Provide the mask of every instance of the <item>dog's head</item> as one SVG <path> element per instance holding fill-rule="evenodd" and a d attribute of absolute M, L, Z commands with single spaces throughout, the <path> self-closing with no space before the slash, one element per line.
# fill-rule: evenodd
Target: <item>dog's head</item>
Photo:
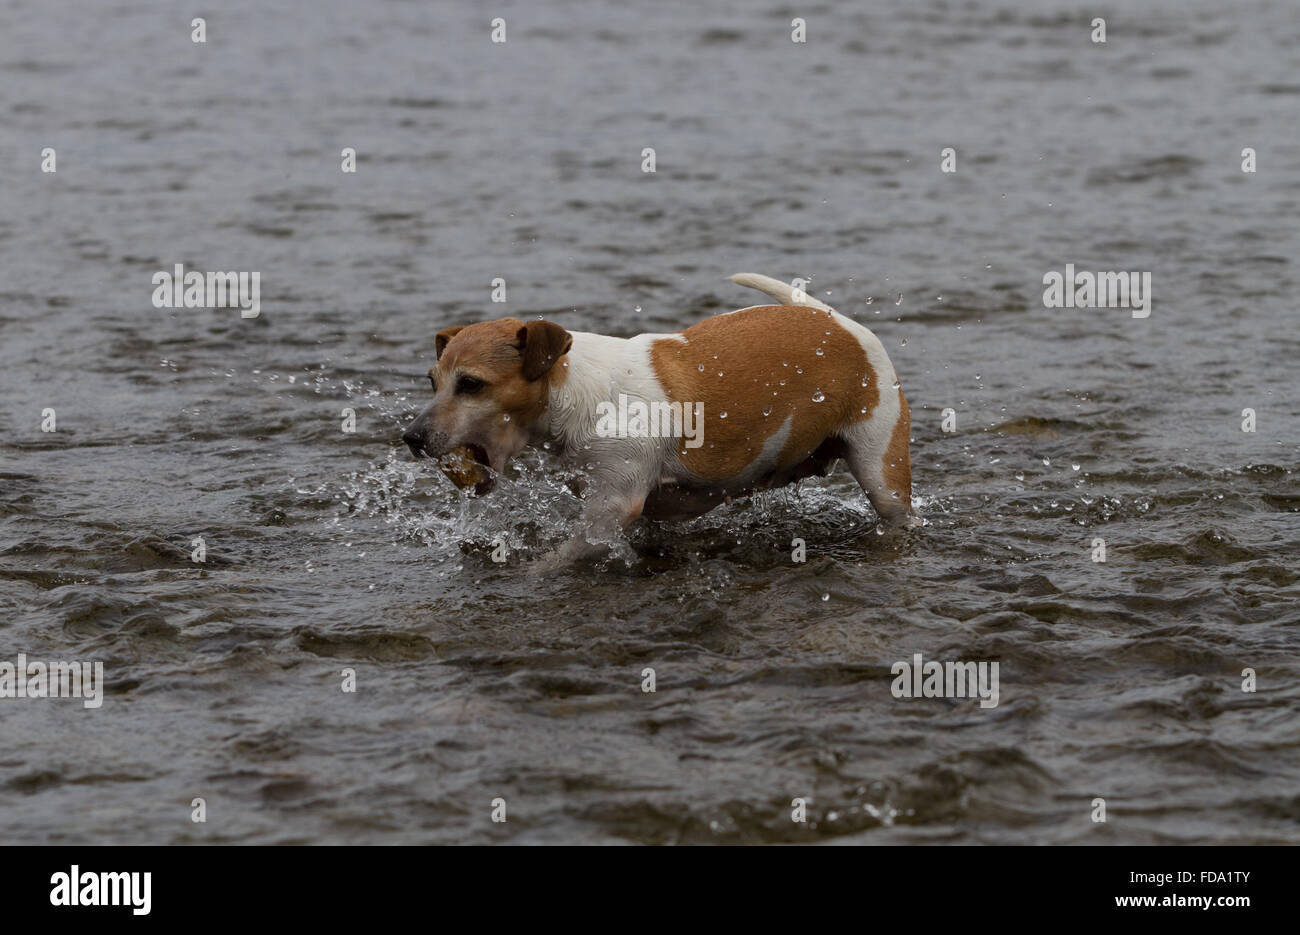
<path fill-rule="evenodd" d="M 436 459 L 457 447 L 467 447 L 476 461 L 499 473 L 508 461 L 532 441 L 540 429 L 539 420 L 547 411 L 549 390 L 558 363 L 571 347 L 573 337 L 555 322 L 506 319 L 448 328 L 438 333 L 435 339 L 437 362 L 428 370 L 434 393 L 433 403 L 409 425 L 402 438 L 416 458 L 427 456 Z"/>

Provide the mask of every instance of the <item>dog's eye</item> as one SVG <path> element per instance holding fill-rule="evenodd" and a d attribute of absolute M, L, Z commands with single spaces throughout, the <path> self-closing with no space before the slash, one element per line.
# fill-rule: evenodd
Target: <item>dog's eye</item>
<path fill-rule="evenodd" d="M 462 376 L 457 380 L 456 391 L 459 394 L 471 395 L 479 392 L 485 385 L 483 381 L 469 376 Z"/>

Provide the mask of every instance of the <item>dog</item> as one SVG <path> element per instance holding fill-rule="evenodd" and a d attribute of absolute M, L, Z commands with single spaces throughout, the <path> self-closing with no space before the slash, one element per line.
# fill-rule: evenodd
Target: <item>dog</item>
<path fill-rule="evenodd" d="M 908 405 L 892 363 L 876 335 L 800 289 L 767 276 L 744 273 L 730 277 L 733 282 L 759 290 L 781 304 L 752 306 L 710 317 L 678 333 L 650 333 L 624 338 L 570 331 L 551 321 L 507 318 L 444 329 L 435 336 L 436 363 L 429 371 L 434 401 L 409 425 L 402 438 L 415 458 L 440 458 L 457 448 L 493 474 L 477 488 L 485 493 L 510 459 L 527 446 L 542 446 L 589 467 L 580 533 L 559 548 L 561 561 L 601 554 L 605 543 L 640 517 L 672 520 L 699 516 L 732 499 L 827 473 L 842 458 L 880 517 L 890 525 L 913 526 L 922 524 L 912 505 Z M 598 413 L 627 399 L 647 407 L 679 404 L 703 415 L 701 438 L 689 439 L 639 431 L 609 432 Z"/>

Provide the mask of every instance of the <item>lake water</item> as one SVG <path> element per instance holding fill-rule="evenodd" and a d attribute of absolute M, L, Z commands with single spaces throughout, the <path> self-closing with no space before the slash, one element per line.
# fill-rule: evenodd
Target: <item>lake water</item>
<path fill-rule="evenodd" d="M 224 2 L 207 16 L 205 45 L 190 41 L 192 12 L 158 1 L 91 5 L 13 0 L 0 5 L 0 659 L 101 659 L 108 689 L 98 710 L 71 700 L 0 699 L 0 823 L 6 843 L 704 843 L 1295 843 L 1300 840 L 1300 598 L 1296 293 L 1300 287 L 1300 21 L 1293 3 L 1163 0 L 1091 10 L 1070 2 L 722 3 L 606 3 Z M 758 298 L 724 280 L 739 270 L 813 279 L 810 290 L 880 335 L 912 401 L 912 471 L 925 528 L 886 535 L 847 472 L 730 506 L 689 524 L 636 528 L 611 560 L 535 579 L 528 564 L 573 532 L 578 505 L 548 455 L 526 454 L 489 498 L 466 499 L 400 444 L 401 427 L 426 403 L 435 332 L 449 325 L 513 314 L 616 335 L 677 329 Z M 261 272 L 261 312 L 153 307 L 151 276 L 175 266 Z M 1044 308 L 1042 276 L 1066 266 L 1152 273 L 1152 311 Z M 891 665 L 922 657 L 999 662 L 1001 703 L 893 697 Z M 1107 43 L 1090 41 L 1092 16 L 1107 16 Z M 494 15 L 507 18 L 507 43 L 489 41 Z M 488 301 L 494 277 L 509 284 L 505 306 Z M 354 175 L 339 171 L 343 147 L 359 153 Z M 807 43 L 790 41 L 792 17 L 807 20 Z M 957 172 L 939 171 L 943 148 L 955 148 Z M 791 822 L 793 798 L 806 799 L 808 822 Z M 57 172 L 40 172 L 43 148 L 57 151 Z M 657 172 L 641 172 L 643 148 L 655 148 Z"/>

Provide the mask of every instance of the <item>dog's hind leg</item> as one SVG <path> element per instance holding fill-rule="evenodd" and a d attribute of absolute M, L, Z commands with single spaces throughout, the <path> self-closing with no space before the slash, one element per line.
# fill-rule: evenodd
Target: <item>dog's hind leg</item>
<path fill-rule="evenodd" d="M 908 403 L 899 389 L 896 405 L 881 404 L 869 419 L 856 423 L 838 434 L 848 449 L 844 456 L 854 477 L 866 493 L 872 505 L 881 518 L 892 525 L 916 526 L 922 522 L 912 507 L 910 457 L 909 451 L 910 417 Z"/>

